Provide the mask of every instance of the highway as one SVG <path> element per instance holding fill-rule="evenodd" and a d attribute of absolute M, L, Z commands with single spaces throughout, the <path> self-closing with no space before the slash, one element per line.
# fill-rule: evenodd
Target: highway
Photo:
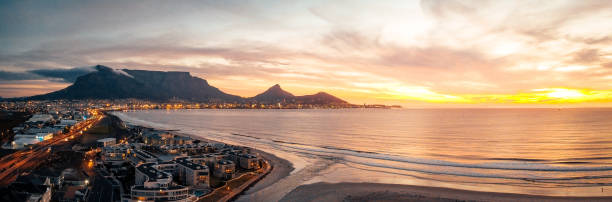
<path fill-rule="evenodd" d="M 41 162 L 49 156 L 52 146 L 63 144 L 73 141 L 85 131 L 100 121 L 105 116 L 94 112 L 94 116 L 84 121 L 78 123 L 67 133 L 56 135 L 51 139 L 43 141 L 31 147 L 31 149 L 26 149 L 17 151 L 0 159 L 0 186 L 7 186 L 17 178 L 21 172 L 36 168 Z"/>

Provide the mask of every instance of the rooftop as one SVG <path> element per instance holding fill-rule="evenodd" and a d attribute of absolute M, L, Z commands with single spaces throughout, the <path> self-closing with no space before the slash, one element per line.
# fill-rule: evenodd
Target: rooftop
<path fill-rule="evenodd" d="M 182 159 L 176 159 L 177 164 L 179 164 L 186 167 L 190 168 L 192 170 L 203 170 L 208 169 L 208 167 L 204 165 L 196 164 L 188 160 L 180 158 Z"/>
<path fill-rule="evenodd" d="M 235 164 L 231 161 L 227 160 L 226 160 L 220 160 L 216 163 L 223 165 Z"/>
<path fill-rule="evenodd" d="M 136 154 L 145 158 L 156 158 L 156 156 L 146 151 L 140 150 L 134 149 L 136 150 L 133 150 Z"/>
<path fill-rule="evenodd" d="M 242 154 L 238 156 L 241 156 L 239 157 L 248 158 L 257 158 L 257 156 L 250 154 Z"/>
<path fill-rule="evenodd" d="M 107 142 L 116 141 L 116 138 L 105 138 L 97 140 L 97 142 Z"/>
<path fill-rule="evenodd" d="M 170 177 L 171 176 L 167 173 L 159 170 L 153 167 L 153 165 L 157 165 L 154 163 L 146 163 L 145 164 L 141 164 L 141 165 L 136 167 L 137 170 L 146 175 L 149 179 L 149 181 L 154 181 L 158 179 L 166 179 Z"/>

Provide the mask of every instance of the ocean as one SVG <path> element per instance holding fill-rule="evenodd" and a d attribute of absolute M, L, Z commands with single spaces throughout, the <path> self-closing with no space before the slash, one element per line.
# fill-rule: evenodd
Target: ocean
<path fill-rule="evenodd" d="M 271 192 L 285 193 L 299 185 L 317 182 L 370 182 L 430 186 L 482 191 L 561 196 L 612 196 L 612 119 L 612 109 L 326 109 L 292 110 L 203 109 L 199 110 L 158 110 L 115 112 L 117 116 L 129 123 L 164 129 L 171 129 L 215 140 L 257 148 L 289 160 L 296 168 L 283 186 L 273 187 Z M 259 193 L 251 193 L 254 198 Z"/>

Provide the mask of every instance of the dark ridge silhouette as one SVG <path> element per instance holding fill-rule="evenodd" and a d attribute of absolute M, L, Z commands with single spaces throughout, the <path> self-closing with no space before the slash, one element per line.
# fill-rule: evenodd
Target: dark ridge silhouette
<path fill-rule="evenodd" d="M 243 98 L 225 93 L 216 88 L 209 85 L 206 80 L 191 76 L 188 72 L 171 72 L 136 70 L 117 70 L 101 65 L 96 66 L 97 71 L 78 77 L 74 84 L 64 89 L 46 94 L 34 96 L 25 99 L 40 100 L 65 99 L 121 99 L 130 98 L 154 100 L 159 100 L 180 99 L 192 101 L 239 101 Z"/>
<path fill-rule="evenodd" d="M 329 94 L 324 92 L 320 92 L 312 95 L 308 95 L 300 96 L 296 97 L 296 103 L 301 104 L 326 105 L 324 104 L 348 104 L 348 102 Z"/>
<path fill-rule="evenodd" d="M 276 84 L 264 92 L 255 96 L 251 99 L 261 103 L 283 103 L 292 102 L 294 101 L 296 96 L 282 89 L 279 84 Z"/>
<path fill-rule="evenodd" d="M 343 100 L 326 93 L 322 92 L 312 95 L 296 96 L 282 89 L 279 84 L 274 85 L 264 92 L 252 98 L 243 98 L 239 96 L 228 94 L 223 92 L 217 88 L 209 85 L 207 81 L 197 77 L 191 76 L 189 72 L 172 72 L 139 70 L 115 69 L 101 65 L 95 66 L 96 71 L 80 76 L 76 80 L 73 84 L 61 90 L 45 94 L 28 97 L 18 98 L 11 98 L 5 100 L 49 100 L 68 99 L 72 100 L 93 99 L 123 99 L 132 98 L 158 101 L 179 100 L 202 102 L 236 102 L 240 103 L 249 102 L 253 102 L 269 104 L 282 103 L 309 104 L 317 105 L 334 104 L 349 104 Z"/>

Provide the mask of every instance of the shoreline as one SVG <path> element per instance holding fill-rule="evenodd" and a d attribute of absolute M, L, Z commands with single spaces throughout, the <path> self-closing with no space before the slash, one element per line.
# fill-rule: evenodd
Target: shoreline
<path fill-rule="evenodd" d="M 266 188 L 271 185 L 288 176 L 294 169 L 293 164 L 287 160 L 276 156 L 276 155 L 268 153 L 258 149 L 249 147 L 253 153 L 257 153 L 263 158 L 269 162 L 271 166 L 271 171 L 262 178 L 255 183 L 250 185 L 244 190 L 233 199 L 240 199 L 240 196 L 251 194 Z M 186 136 L 194 139 L 203 141 L 221 143 L 226 144 L 226 143 L 202 137 L 187 133 L 182 132 L 179 130 L 175 130 L 174 133 L 180 136 Z M 156 130 L 158 129 L 152 128 Z"/>
<path fill-rule="evenodd" d="M 319 182 L 318 183 L 301 185 L 290 191 L 280 198 L 280 201 L 586 201 L 612 201 L 612 196 L 584 196 L 586 197 L 578 196 L 558 196 L 536 195 L 513 193 L 476 191 L 428 186 L 397 184 L 372 183 L 366 182 L 357 183 L 347 182 L 333 183 Z M 253 194 L 270 187 L 284 178 L 288 177 L 295 168 L 291 162 L 275 155 L 255 148 L 249 147 L 253 151 L 260 154 L 261 157 L 269 161 L 272 166 L 271 172 L 244 190 L 233 199 L 233 201 L 240 201 L 241 197 Z M 154 127 L 140 124 L 136 125 L 157 130 L 171 131 L 177 135 L 184 136 L 203 141 L 221 143 L 225 142 L 213 140 L 193 134 L 186 133 L 180 130 L 170 130 L 158 129 Z"/>
<path fill-rule="evenodd" d="M 241 196 L 248 195 L 264 189 L 284 178 L 290 175 L 291 172 L 295 169 L 290 161 L 280 158 L 275 155 L 261 150 L 256 148 L 249 147 L 252 152 L 256 153 L 270 164 L 271 168 L 269 172 L 267 173 L 261 178 L 250 184 L 243 190 L 238 194 L 231 199 L 234 200 L 240 199 Z M 195 140 L 197 140 L 214 143 L 220 143 L 227 144 L 227 143 L 210 139 L 193 134 L 187 133 L 177 129 L 173 130 L 160 129 L 152 126 L 137 124 L 133 124 L 136 126 L 147 128 L 154 130 L 164 131 L 168 131 L 180 136 L 190 137 Z M 126 123 L 120 117 L 112 113 L 108 113 L 111 115 L 117 117 L 120 121 Z"/>
<path fill-rule="evenodd" d="M 438 201 L 442 202 L 459 201 L 497 201 L 501 202 L 526 201 L 593 201 L 612 201 L 612 197 L 570 197 L 552 196 L 521 194 L 493 192 L 485 192 L 436 187 L 411 185 L 393 184 L 365 183 L 331 183 L 320 182 L 312 184 L 301 185 L 284 196 L 280 201 L 379 201 Z"/>

